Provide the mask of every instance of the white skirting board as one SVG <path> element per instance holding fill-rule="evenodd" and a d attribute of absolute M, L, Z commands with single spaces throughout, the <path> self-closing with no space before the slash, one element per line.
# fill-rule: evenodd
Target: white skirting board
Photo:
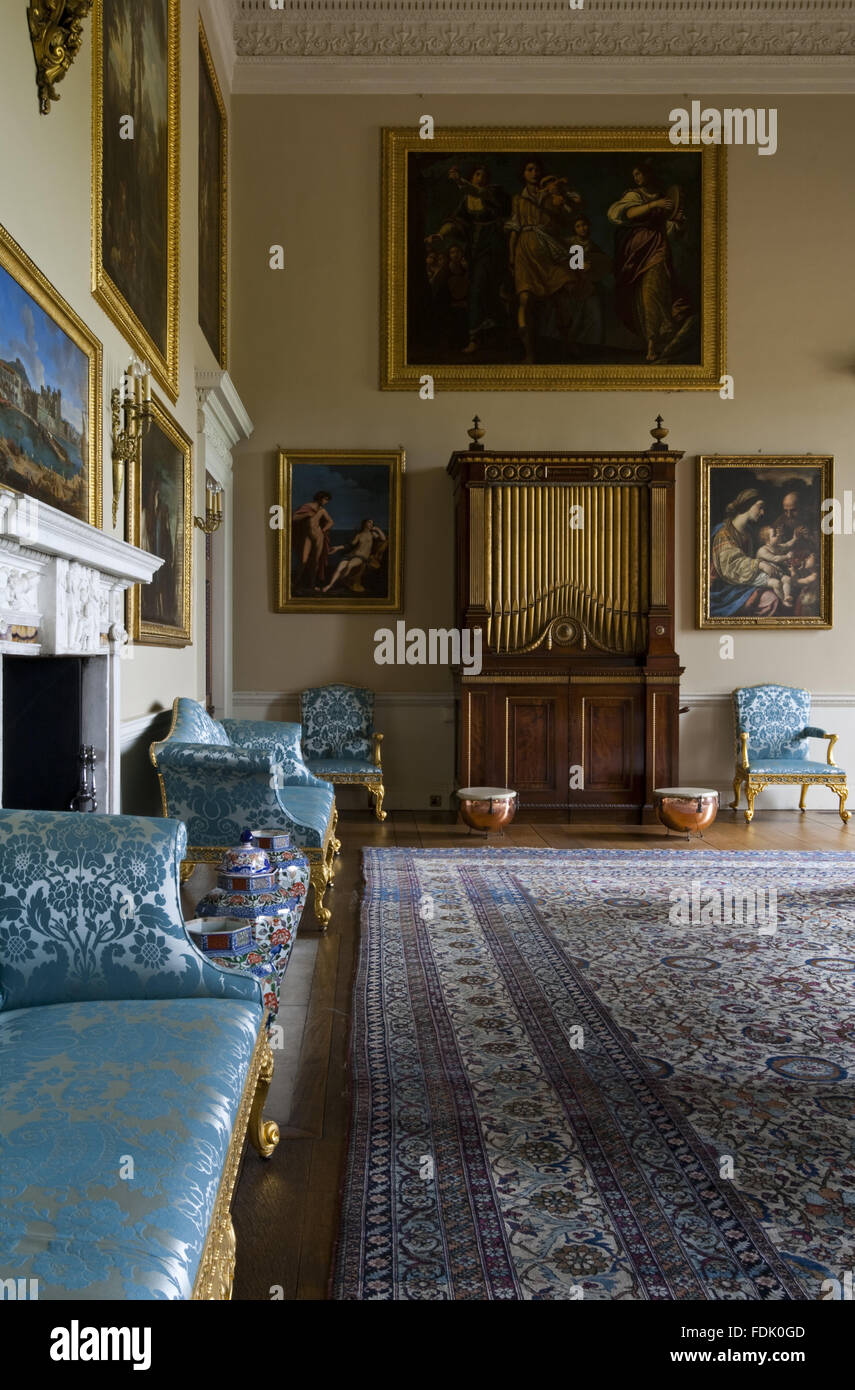
<path fill-rule="evenodd" d="M 446 692 L 378 693 L 376 700 L 376 725 L 384 733 L 383 756 L 387 809 L 428 810 L 432 794 L 442 797 L 442 809 L 449 809 L 454 785 L 454 696 Z M 689 708 L 680 718 L 680 780 L 687 785 L 708 785 L 731 798 L 734 757 L 730 692 L 681 692 L 681 704 Z M 151 713 L 121 723 L 123 811 L 159 814 L 157 782 L 148 759 L 148 744 L 162 735 L 168 711 Z M 820 693 L 813 695 L 813 724 L 839 735 L 835 760 L 850 773 L 855 788 L 855 693 Z M 234 718 L 298 721 L 298 695 L 289 691 L 234 691 Z M 756 810 L 798 807 L 799 787 L 768 788 L 757 801 Z M 821 787 L 808 792 L 808 806 L 835 812 L 838 798 Z M 338 797 L 343 808 L 363 805 L 362 789 L 340 788 Z M 824 761 L 825 742 L 813 741 L 812 754 Z"/>

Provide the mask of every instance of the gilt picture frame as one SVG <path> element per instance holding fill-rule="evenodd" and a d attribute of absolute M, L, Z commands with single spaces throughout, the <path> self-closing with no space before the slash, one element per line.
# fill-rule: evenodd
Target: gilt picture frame
<path fill-rule="evenodd" d="M 47 504 L 96 527 L 102 527 L 102 344 L 5 228 L 0 225 L 0 487 Z"/>
<path fill-rule="evenodd" d="M 382 219 L 381 390 L 419 390 L 428 376 L 434 390 L 719 390 L 726 367 L 726 151 L 722 146 L 676 147 L 664 127 L 591 128 L 436 128 L 432 139 L 421 139 L 417 128 L 387 128 L 382 131 Z"/>
<path fill-rule="evenodd" d="M 780 455 L 700 456 L 698 463 L 698 624 L 699 628 L 826 629 L 833 625 L 833 536 L 824 529 L 825 502 L 833 497 L 833 458 L 829 455 Z"/>
<path fill-rule="evenodd" d="M 148 362 L 158 383 L 173 403 L 177 400 L 179 385 L 180 194 L 180 0 L 95 0 L 92 24 L 93 59 L 92 108 L 92 292 L 140 359 Z"/>
<path fill-rule="evenodd" d="M 227 368 L 228 244 L 228 118 L 225 104 L 201 16 L 199 23 L 199 140 L 198 163 L 198 310 L 200 327 L 222 370 Z"/>
<path fill-rule="evenodd" d="M 192 643 L 192 621 L 193 461 L 191 440 L 156 396 L 152 396 L 152 425 L 142 438 L 140 464 L 132 463 L 128 470 L 127 501 L 127 535 L 130 543 L 165 560 L 149 584 L 132 586 L 127 593 L 127 626 L 132 640 L 138 644 L 177 647 Z"/>
<path fill-rule="evenodd" d="M 403 598 L 403 480 L 406 463 L 404 450 L 279 450 L 278 461 L 278 499 L 275 518 L 277 537 L 274 594 L 276 612 L 305 613 L 392 612 L 401 610 Z"/>

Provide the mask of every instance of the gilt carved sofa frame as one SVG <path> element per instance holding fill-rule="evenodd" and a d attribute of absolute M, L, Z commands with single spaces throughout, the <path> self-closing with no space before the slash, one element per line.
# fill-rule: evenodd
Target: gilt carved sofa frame
<path fill-rule="evenodd" d="M 262 1116 L 274 1065 L 260 983 L 249 975 L 225 971 L 198 951 L 186 933 L 179 897 L 179 869 L 186 846 L 186 829 L 177 821 L 125 816 L 0 810 L 0 1166 L 4 1178 L 0 1217 L 0 1278 L 35 1280 L 40 1299 L 229 1299 L 236 1258 L 230 1209 L 245 1139 L 266 1159 L 279 1141 L 278 1126 Z"/>
<path fill-rule="evenodd" d="M 226 850 L 237 844 L 244 829 L 277 829 L 288 832 L 309 861 L 315 916 L 325 931 L 332 915 L 323 898 L 335 875 L 335 858 L 342 846 L 336 834 L 338 815 L 332 786 L 309 771 L 300 748 L 300 724 L 269 721 L 213 720 L 198 701 L 179 696 L 173 703 L 172 723 L 165 739 L 151 743 L 150 757 L 158 776 L 164 814 L 183 820 L 188 830 L 187 860 L 182 867 L 182 882 L 187 880 L 198 862 L 218 863 Z"/>

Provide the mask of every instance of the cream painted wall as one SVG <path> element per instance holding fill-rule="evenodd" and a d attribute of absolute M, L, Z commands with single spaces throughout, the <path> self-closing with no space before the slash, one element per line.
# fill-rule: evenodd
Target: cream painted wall
<path fill-rule="evenodd" d="M 440 125 L 666 124 L 669 110 L 692 96 L 503 97 L 235 96 L 233 103 L 233 377 L 257 428 L 237 457 L 235 689 L 238 712 L 279 708 L 282 693 L 334 679 L 364 682 L 389 695 L 450 692 L 449 673 L 430 667 L 377 667 L 371 635 L 385 617 L 276 615 L 272 608 L 273 534 L 267 526 L 277 447 L 407 447 L 405 616 L 409 625 L 444 626 L 452 621 L 452 493 L 444 469 L 451 450 L 467 446 L 465 430 L 477 409 L 495 448 L 644 448 L 658 410 L 671 430 L 669 443 L 687 454 L 679 469 L 677 540 L 679 653 L 685 665 L 684 691 L 711 693 L 766 679 L 808 684 L 820 692 L 855 692 L 855 644 L 848 640 L 849 598 L 855 579 L 855 536 L 836 540 L 836 627 L 830 632 L 737 634 L 733 661 L 719 659 L 719 633 L 695 630 L 695 459 L 699 453 L 828 451 L 836 457 L 836 489 L 855 488 L 855 324 L 851 250 L 855 185 L 847 175 L 853 98 L 787 97 L 779 100 L 779 151 L 770 158 L 744 148 L 729 152 L 728 369 L 735 377 L 735 400 L 700 392 L 441 392 L 431 401 L 378 389 L 380 176 L 379 131 L 383 125 L 414 125 L 425 111 Z M 417 706 L 407 705 L 397 724 L 399 785 L 390 792 L 389 805 L 426 806 L 428 789 L 449 792 L 453 774 L 453 736 L 447 721 L 429 723 L 430 771 L 413 779 L 406 771 L 416 753 L 425 762 L 425 729 Z M 683 771 L 717 782 L 728 779 L 728 705 L 722 700 L 694 704 L 683 730 Z M 268 269 L 268 247 L 284 244 L 286 270 Z M 773 105 L 745 94 L 738 104 Z"/>
<path fill-rule="evenodd" d="M 4 111 L 3 176 L 0 185 L 0 220 L 104 344 L 103 478 L 103 526 L 112 531 L 112 489 L 109 396 L 128 360 L 131 350 L 90 291 L 91 19 L 84 22 L 84 47 L 58 90 L 60 98 L 46 117 L 39 113 L 32 51 L 24 5 L 6 6 L 0 26 L 0 89 Z M 197 323 L 197 254 L 198 6 L 185 0 L 181 7 L 181 226 L 180 397 L 172 412 L 182 427 L 196 442 L 197 412 L 194 378 L 196 368 L 215 368 L 216 361 Z M 204 611 L 204 550 L 200 532 L 194 537 L 193 645 L 182 649 L 136 646 L 122 668 L 122 717 L 127 720 L 170 705 L 176 694 L 194 695 L 204 691 L 203 615 Z M 154 776 L 141 762 L 138 776 L 126 777 L 125 809 L 143 809 Z M 194 470 L 194 511 L 204 510 L 204 477 Z M 222 82 L 224 67 L 212 23 L 206 26 Z M 120 505 L 117 535 L 125 536 L 124 496 Z M 209 9 L 207 0 L 200 8 L 207 22 Z"/>

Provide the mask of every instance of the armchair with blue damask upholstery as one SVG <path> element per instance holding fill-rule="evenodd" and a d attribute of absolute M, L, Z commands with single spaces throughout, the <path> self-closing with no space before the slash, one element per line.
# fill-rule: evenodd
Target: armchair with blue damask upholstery
<path fill-rule="evenodd" d="M 731 809 L 738 810 L 741 791 L 745 789 L 747 808 L 744 813 L 746 822 L 753 820 L 755 797 L 769 785 L 801 784 L 799 810 L 804 811 L 808 786 L 817 784 L 831 788 L 839 798 L 839 814 L 845 825 L 852 815 L 844 806 L 848 795 L 846 772 L 833 761 L 832 751 L 838 736 L 811 725 L 811 696 L 808 690 L 777 685 L 758 685 L 733 691 L 733 708 L 736 743 L 736 765 L 733 783 L 734 799 L 730 804 Z M 810 760 L 809 738 L 828 739 L 826 762 Z"/>
<path fill-rule="evenodd" d="M 382 809 L 385 794 L 380 746 L 384 735 L 374 731 L 374 693 L 371 689 L 343 684 L 332 684 L 324 687 L 307 689 L 301 695 L 302 747 L 307 766 L 316 776 L 332 783 L 365 786 L 372 798 L 377 819 L 382 822 L 388 814 Z"/>
<path fill-rule="evenodd" d="M 166 739 L 151 744 L 150 757 L 159 776 L 164 813 L 186 822 L 189 843 L 182 877 L 187 878 L 197 862 L 218 862 L 227 848 L 237 844 L 244 829 L 287 831 L 309 860 L 315 915 L 325 930 L 332 915 L 322 899 L 334 875 L 334 858 L 341 848 L 335 832 L 338 817 L 332 788 L 308 769 L 301 753 L 299 724 L 267 721 L 213 720 L 198 701 L 179 697 L 174 701 L 172 725 Z"/>

